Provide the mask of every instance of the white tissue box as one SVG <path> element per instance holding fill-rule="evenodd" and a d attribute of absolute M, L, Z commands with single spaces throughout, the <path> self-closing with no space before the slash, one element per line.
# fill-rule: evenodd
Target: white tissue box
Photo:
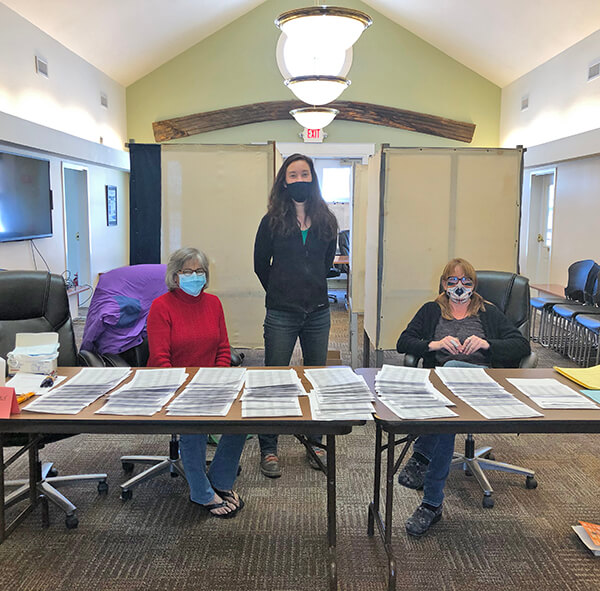
<path fill-rule="evenodd" d="M 52 332 L 47 333 L 16 333 L 15 349 L 8 353 L 7 359 L 9 375 L 19 372 L 49 374 L 57 369 L 58 350 L 59 346 L 58 337 L 58 333 Z"/>

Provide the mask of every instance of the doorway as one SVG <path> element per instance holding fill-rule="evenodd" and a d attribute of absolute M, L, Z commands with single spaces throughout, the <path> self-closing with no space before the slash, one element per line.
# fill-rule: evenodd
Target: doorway
<path fill-rule="evenodd" d="M 555 193 L 556 169 L 531 172 L 530 180 L 530 189 L 526 267 L 531 283 L 540 284 L 549 284 L 552 249 Z"/>
<path fill-rule="evenodd" d="M 74 165 L 63 163 L 63 185 L 65 209 L 66 268 L 65 278 L 67 283 L 72 282 L 72 286 L 80 286 L 91 285 L 89 225 L 88 186 L 88 169 Z"/>

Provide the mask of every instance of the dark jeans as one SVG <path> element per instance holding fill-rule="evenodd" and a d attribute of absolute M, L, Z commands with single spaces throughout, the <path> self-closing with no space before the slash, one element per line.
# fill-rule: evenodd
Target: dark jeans
<path fill-rule="evenodd" d="M 308 313 L 300 313 L 267 309 L 264 325 L 265 366 L 288 366 L 297 340 L 299 337 L 305 366 L 319 366 L 326 365 L 330 326 L 331 322 L 329 307 Z M 278 435 L 263 434 L 258 436 L 261 455 L 277 454 Z M 314 435 L 310 437 L 320 442 L 323 436 Z"/>

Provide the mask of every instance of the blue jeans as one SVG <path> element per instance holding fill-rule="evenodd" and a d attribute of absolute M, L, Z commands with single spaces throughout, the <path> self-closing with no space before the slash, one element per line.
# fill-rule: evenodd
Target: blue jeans
<path fill-rule="evenodd" d="M 265 359 L 265 366 L 288 366 L 297 340 L 299 337 L 305 366 L 317 366 L 326 365 L 330 326 L 331 322 L 329 308 L 322 308 L 309 313 L 295 312 L 267 309 L 264 325 Z M 258 436 L 261 455 L 277 454 L 278 435 L 264 434 Z M 320 442 L 323 437 L 314 435 L 310 437 Z"/>
<path fill-rule="evenodd" d="M 455 434 L 434 434 L 420 436 L 415 442 L 413 450 L 419 453 L 430 461 L 425 477 L 423 503 L 437 507 L 442 504 L 444 496 L 443 491 L 449 472 L 454 450 Z M 482 368 L 486 366 L 455 360 L 450 360 L 443 365 L 447 367 Z"/>
<path fill-rule="evenodd" d="M 180 436 L 180 452 L 186 476 L 190 489 L 190 499 L 195 502 L 204 505 L 211 502 L 217 489 L 223 491 L 231 490 L 236 478 L 240 459 L 246 440 L 246 435 L 230 434 L 221 436 L 207 474 L 206 467 L 206 449 L 208 434 L 185 434 Z"/>

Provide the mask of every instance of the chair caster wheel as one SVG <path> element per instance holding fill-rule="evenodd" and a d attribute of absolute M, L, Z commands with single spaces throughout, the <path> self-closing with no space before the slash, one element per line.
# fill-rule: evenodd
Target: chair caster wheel
<path fill-rule="evenodd" d="M 133 472 L 134 468 L 134 463 L 130 462 L 122 462 L 122 468 L 124 472 L 129 473 Z"/>
<path fill-rule="evenodd" d="M 106 481 L 102 481 L 98 483 L 97 488 L 99 494 L 104 494 L 105 496 L 108 492 L 108 484 Z"/>
<path fill-rule="evenodd" d="M 131 490 L 127 489 L 128 490 L 122 490 L 120 496 L 123 501 L 129 500 L 132 498 L 133 494 Z"/>
<path fill-rule="evenodd" d="M 240 475 L 242 471 L 242 467 L 240 466 L 238 466 L 237 472 L 237 476 L 239 476 Z"/>
<path fill-rule="evenodd" d="M 78 524 L 78 518 L 74 515 L 67 515 L 65 519 L 65 524 L 67 529 L 73 529 L 77 528 Z"/>
<path fill-rule="evenodd" d="M 482 504 L 483 508 L 490 508 L 494 507 L 495 502 L 493 497 L 491 496 L 484 496 L 483 499 Z"/>
<path fill-rule="evenodd" d="M 50 477 L 54 477 L 58 476 L 59 472 L 58 471 L 55 467 L 53 467 L 48 471 L 47 476 Z"/>
<path fill-rule="evenodd" d="M 496 459 L 494 454 L 491 452 L 490 452 L 484 456 L 484 458 L 490 460 L 490 461 L 494 461 Z"/>
<path fill-rule="evenodd" d="M 467 468 L 464 471 L 465 476 L 472 477 L 473 475 L 472 471 Z"/>
<path fill-rule="evenodd" d="M 529 489 L 533 489 L 537 488 L 538 484 L 537 480 L 532 476 L 527 476 L 526 479 L 526 488 Z"/>
<path fill-rule="evenodd" d="M 171 471 L 170 474 L 171 478 L 176 478 L 180 475 L 175 471 Z"/>

